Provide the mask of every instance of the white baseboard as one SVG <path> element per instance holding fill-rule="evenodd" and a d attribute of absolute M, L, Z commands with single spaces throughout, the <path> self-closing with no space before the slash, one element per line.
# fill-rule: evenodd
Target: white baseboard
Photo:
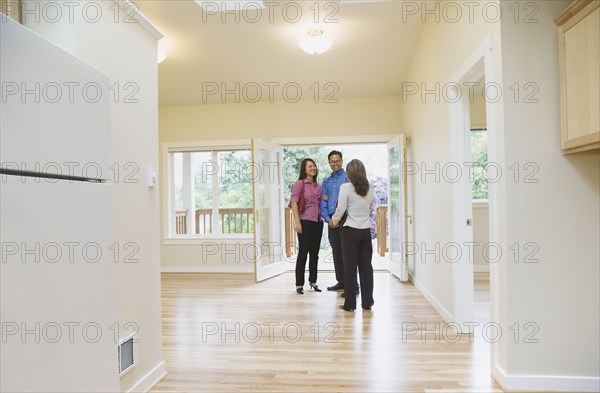
<path fill-rule="evenodd" d="M 132 388 L 127 391 L 128 393 L 133 392 L 147 392 L 166 375 L 167 375 L 166 367 L 166 363 L 163 361 L 161 361 L 149 372 L 136 383 Z"/>
<path fill-rule="evenodd" d="M 453 322 L 454 319 L 451 313 L 449 313 L 447 309 L 441 305 L 433 295 L 427 290 L 425 286 L 410 273 L 409 273 L 411 280 L 414 284 L 417 289 L 444 320 L 444 321 L 448 323 Z"/>
<path fill-rule="evenodd" d="M 600 377 L 559 376 L 543 375 L 510 375 L 496 365 L 492 370 L 492 376 L 501 388 L 506 391 L 535 391 L 558 392 L 562 391 L 595 392 L 600 392 Z"/>
<path fill-rule="evenodd" d="M 166 273 L 254 273 L 254 264 L 246 264 L 250 266 L 206 266 L 174 267 L 161 267 L 161 272 Z"/>

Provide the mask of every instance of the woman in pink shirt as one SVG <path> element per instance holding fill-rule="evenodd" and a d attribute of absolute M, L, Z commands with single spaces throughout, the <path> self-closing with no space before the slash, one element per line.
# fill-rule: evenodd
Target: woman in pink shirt
<path fill-rule="evenodd" d="M 299 248 L 296 263 L 296 291 L 299 295 L 304 293 L 303 287 L 305 282 L 305 268 L 308 254 L 310 254 L 309 263 L 309 283 L 312 289 L 317 292 L 322 292 L 316 284 L 317 278 L 317 272 L 318 256 L 323 228 L 323 222 L 320 216 L 321 185 L 317 182 L 318 170 L 316 163 L 311 159 L 304 159 L 301 165 L 299 179 L 293 186 L 290 201 L 294 219 L 294 228 L 298 235 Z M 304 210 L 299 211 L 299 202 L 302 196 L 304 200 Z"/>

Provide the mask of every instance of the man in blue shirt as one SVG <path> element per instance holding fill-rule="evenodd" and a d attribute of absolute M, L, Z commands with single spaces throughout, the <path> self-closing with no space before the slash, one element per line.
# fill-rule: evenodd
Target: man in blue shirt
<path fill-rule="evenodd" d="M 342 169 L 343 162 L 341 152 L 334 150 L 329 153 L 328 158 L 329 164 L 332 170 L 332 174 L 323 181 L 322 188 L 322 197 L 320 205 L 321 216 L 325 223 L 329 223 L 335 211 L 337 206 L 340 186 L 349 181 L 344 169 Z M 328 236 L 332 251 L 335 272 L 337 283 L 332 286 L 326 288 L 331 291 L 344 290 L 344 268 L 343 264 L 341 243 L 342 229 L 341 225 L 335 226 L 329 224 L 328 231 Z"/>

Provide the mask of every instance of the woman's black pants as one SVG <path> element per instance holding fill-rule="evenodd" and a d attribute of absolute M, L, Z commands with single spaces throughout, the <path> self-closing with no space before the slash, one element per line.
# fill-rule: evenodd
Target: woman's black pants
<path fill-rule="evenodd" d="M 373 250 L 370 229 L 358 229 L 347 226 L 343 227 L 342 243 L 344 270 L 344 294 L 345 298 L 344 307 L 347 309 L 356 309 L 356 272 L 358 266 L 359 280 L 360 279 L 362 307 L 369 308 L 373 305 L 373 277 L 372 256 Z"/>
<path fill-rule="evenodd" d="M 301 220 L 302 232 L 298 237 L 299 248 L 296 263 L 296 286 L 303 286 L 305 282 L 305 272 L 307 257 L 309 255 L 309 282 L 316 283 L 317 279 L 317 273 L 318 257 L 323 229 L 323 221 L 316 222 L 312 221 Z"/>

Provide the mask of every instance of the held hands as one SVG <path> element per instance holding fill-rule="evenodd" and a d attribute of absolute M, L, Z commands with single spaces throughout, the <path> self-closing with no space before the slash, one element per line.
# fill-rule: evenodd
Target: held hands
<path fill-rule="evenodd" d="M 328 223 L 328 227 L 331 228 L 337 228 L 339 227 L 339 223 L 338 225 L 333 224 L 333 222 L 330 218 L 330 221 Z M 326 194 L 322 194 L 322 198 L 324 201 L 328 201 L 328 195 Z"/>
<path fill-rule="evenodd" d="M 294 222 L 294 228 L 297 233 L 302 234 L 302 227 L 300 222 L 296 220 Z"/>

